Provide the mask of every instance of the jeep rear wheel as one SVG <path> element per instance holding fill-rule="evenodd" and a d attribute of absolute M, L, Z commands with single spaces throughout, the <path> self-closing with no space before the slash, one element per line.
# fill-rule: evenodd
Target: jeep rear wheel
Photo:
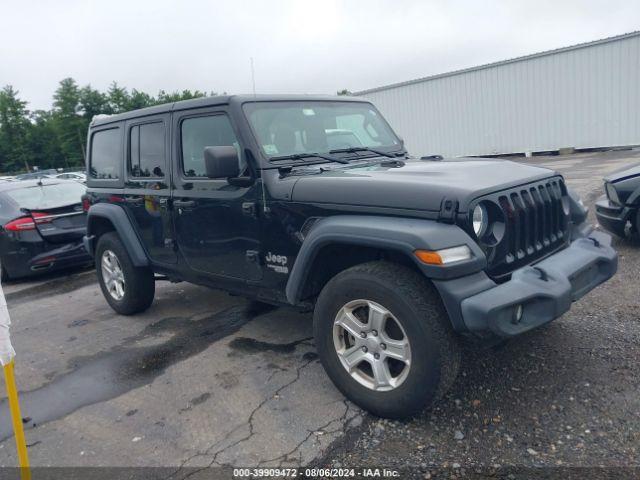
<path fill-rule="evenodd" d="M 392 418 L 400 418 L 414 415 L 430 405 L 448 390 L 457 375 L 460 362 L 460 349 L 448 323 L 448 318 L 436 290 L 427 280 L 407 267 L 385 262 L 371 262 L 345 270 L 328 282 L 319 296 L 314 313 L 314 333 L 319 355 L 330 378 L 342 393 L 361 407 L 377 415 Z"/>
<path fill-rule="evenodd" d="M 155 281 L 153 271 L 146 267 L 134 267 L 124 246 L 115 232 L 109 232 L 99 238 L 96 248 L 95 261 L 98 280 L 105 299 L 116 312 L 123 315 L 130 315 L 144 311 L 152 304 L 155 292 Z"/>

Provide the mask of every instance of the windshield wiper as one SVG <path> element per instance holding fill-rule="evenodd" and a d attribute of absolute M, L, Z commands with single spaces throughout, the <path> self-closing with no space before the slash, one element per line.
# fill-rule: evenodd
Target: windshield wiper
<path fill-rule="evenodd" d="M 299 154 L 294 154 L 276 157 L 272 157 L 270 161 L 279 160 L 285 160 L 289 159 L 294 160 L 299 160 L 307 158 L 319 158 L 330 161 L 345 164 L 349 164 L 348 160 L 319 153 L 301 153 Z"/>
<path fill-rule="evenodd" d="M 363 151 L 366 151 L 374 153 L 378 155 L 387 157 L 392 158 L 396 158 L 396 155 L 392 153 L 379 150 L 367 147 L 349 147 L 351 148 L 338 149 L 330 150 L 329 154 L 340 153 L 355 153 Z"/>

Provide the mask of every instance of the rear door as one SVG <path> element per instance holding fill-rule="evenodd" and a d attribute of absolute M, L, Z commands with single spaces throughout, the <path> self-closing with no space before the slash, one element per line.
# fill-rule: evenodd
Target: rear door
<path fill-rule="evenodd" d="M 230 118 L 224 108 L 201 109 L 196 112 L 173 112 L 173 123 L 175 143 L 173 206 L 176 237 L 179 249 L 191 269 L 199 272 L 244 280 L 259 280 L 262 275 L 258 254 L 260 245 L 257 212 L 258 190 L 256 182 L 250 186 L 231 185 L 226 179 L 211 179 L 206 177 L 203 152 L 206 146 L 235 146 L 239 154 L 241 172 L 247 169 L 246 160 Z"/>
<path fill-rule="evenodd" d="M 170 151 L 170 114 L 164 114 L 129 121 L 125 123 L 126 139 L 126 163 L 124 198 L 123 204 L 133 222 L 134 226 L 150 257 L 155 262 L 171 264 L 177 262 L 177 255 L 174 249 L 173 227 L 170 211 L 170 174 L 167 158 Z"/>

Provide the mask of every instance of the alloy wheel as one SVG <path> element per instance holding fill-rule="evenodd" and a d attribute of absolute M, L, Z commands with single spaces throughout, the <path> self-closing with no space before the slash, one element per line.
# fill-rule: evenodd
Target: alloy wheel
<path fill-rule="evenodd" d="M 124 297 L 125 293 L 125 280 L 123 270 L 117 257 L 113 251 L 109 250 L 105 250 L 102 255 L 101 264 L 102 277 L 107 290 L 113 299 L 120 301 Z"/>
<path fill-rule="evenodd" d="M 411 350 L 409 340 L 401 324 L 387 308 L 370 300 L 360 299 L 349 302 L 340 309 L 334 321 L 333 332 L 333 339 L 335 350 L 342 365 L 352 378 L 365 387 L 377 391 L 390 391 L 400 386 L 407 377 L 411 364 Z"/>

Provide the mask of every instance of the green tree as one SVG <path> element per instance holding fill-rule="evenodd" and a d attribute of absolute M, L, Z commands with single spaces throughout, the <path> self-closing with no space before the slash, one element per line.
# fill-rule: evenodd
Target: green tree
<path fill-rule="evenodd" d="M 58 168 L 65 165 L 65 159 L 59 143 L 52 112 L 40 110 L 32 113 L 31 118 L 31 127 L 28 132 L 26 139 L 26 143 L 30 154 L 30 164 L 43 168 Z"/>
<path fill-rule="evenodd" d="M 120 87 L 116 82 L 112 82 L 107 93 L 109 112 L 104 112 L 114 114 L 126 112 L 130 110 L 130 96 L 126 88 Z"/>
<path fill-rule="evenodd" d="M 155 99 L 147 93 L 134 89 L 132 89 L 127 107 L 127 110 L 133 110 L 148 107 L 153 105 L 157 103 Z"/>
<path fill-rule="evenodd" d="M 7 85 L 0 92 L 0 170 L 7 172 L 14 171 L 28 166 L 30 158 L 26 140 L 27 134 L 31 125 L 28 118 L 27 102 L 23 101 L 18 98 L 18 91 L 14 90 L 11 85 Z"/>
<path fill-rule="evenodd" d="M 174 102 L 207 96 L 207 94 L 198 90 L 193 91 L 189 90 L 184 90 L 181 92 L 176 91 L 169 93 L 161 89 L 156 100 L 157 104 L 171 103 Z M 210 96 L 216 95 L 215 93 L 211 92 Z"/>
<path fill-rule="evenodd" d="M 109 103 L 106 95 L 99 91 L 94 89 L 89 85 L 87 85 L 80 90 L 79 95 L 79 101 L 80 113 L 89 123 L 95 115 L 106 113 L 109 111 Z"/>
<path fill-rule="evenodd" d="M 347 96 L 352 95 L 352 92 L 347 89 L 344 89 L 337 91 L 337 95 L 342 96 Z"/>
<path fill-rule="evenodd" d="M 84 164 L 87 130 L 94 116 L 101 114 L 114 114 L 155 105 L 202 97 L 215 94 L 194 90 L 172 91 L 160 90 L 156 97 L 140 90 L 121 87 L 114 81 L 105 93 L 88 85 L 81 86 L 72 78 L 66 78 L 60 81 L 53 97 L 53 108 L 48 111 L 41 110 L 29 112 L 26 103 L 18 98 L 18 92 L 10 86 L 5 86 L 0 92 L 0 171 L 14 173 L 35 166 L 42 168 L 76 167 Z"/>
<path fill-rule="evenodd" d="M 53 114 L 52 119 L 54 128 L 56 132 L 64 160 L 65 166 L 78 166 L 84 164 L 87 121 L 82 115 L 83 111 L 80 103 L 81 95 L 80 89 L 74 79 L 70 78 L 66 78 L 61 81 L 58 88 L 54 94 Z"/>

